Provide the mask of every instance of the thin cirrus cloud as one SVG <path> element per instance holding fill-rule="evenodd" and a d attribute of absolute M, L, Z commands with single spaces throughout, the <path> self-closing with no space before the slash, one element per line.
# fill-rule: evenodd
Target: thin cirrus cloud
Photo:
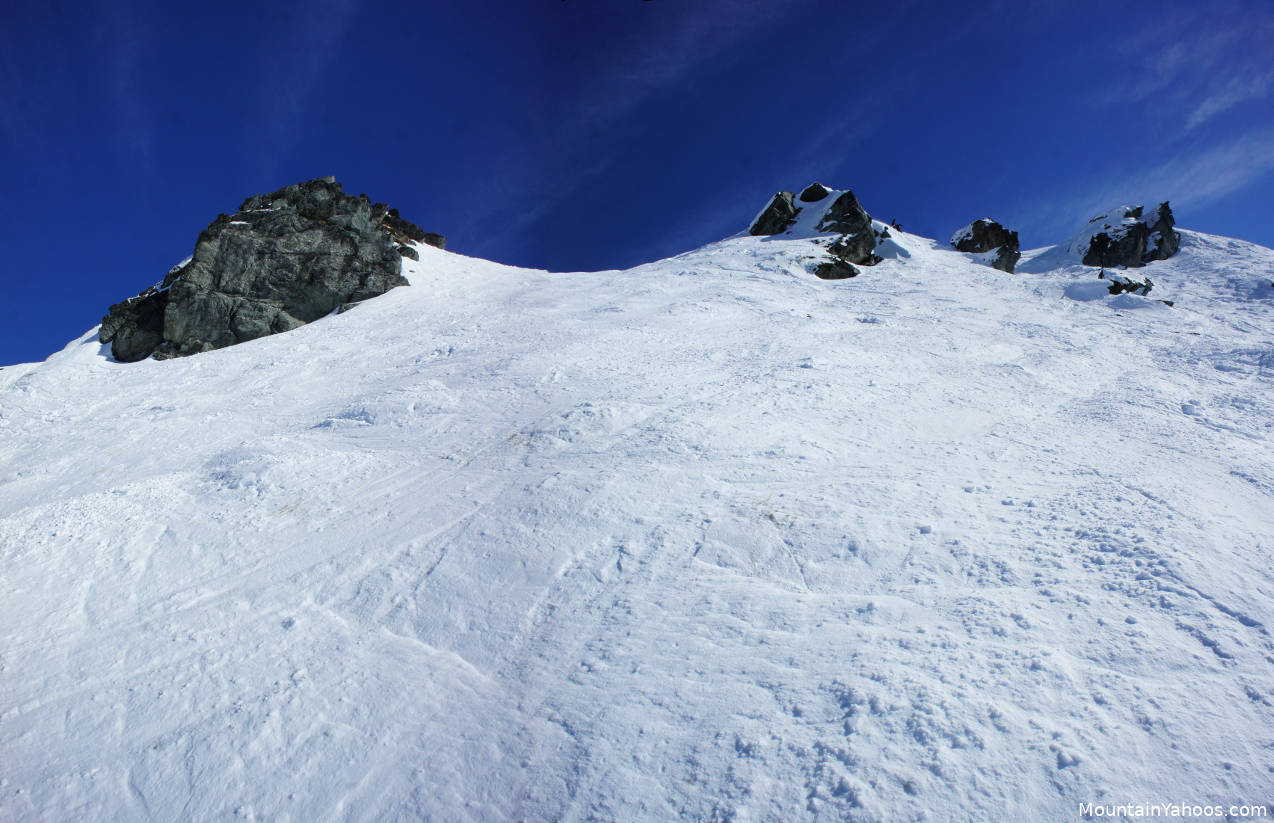
<path fill-rule="evenodd" d="M 1141 56 L 1133 65 L 1126 67 L 1114 81 L 1108 83 L 1100 97 L 1107 105 L 1153 102 L 1166 112 L 1179 114 L 1186 134 L 1241 103 L 1263 99 L 1274 92 L 1274 69 L 1271 65 L 1269 43 L 1274 41 L 1274 13 L 1268 5 L 1233 0 L 1202 7 L 1170 9 L 1128 41 L 1122 52 Z"/>
<path fill-rule="evenodd" d="M 1222 85 L 1210 91 L 1189 116 L 1186 122 L 1186 129 L 1190 130 L 1241 103 L 1266 98 L 1274 87 L 1274 69 L 1263 74 L 1258 74 L 1232 77 Z"/>
<path fill-rule="evenodd" d="M 1202 208 L 1241 192 L 1274 172 L 1274 118 L 1267 113 L 1241 129 L 1202 128 L 1236 107 L 1267 99 L 1274 93 L 1274 74 L 1268 43 L 1274 42 L 1274 7 L 1235 0 L 1208 6 L 1170 8 L 1128 42 L 1128 53 L 1140 56 L 1117 72 L 1099 97 L 1105 105 L 1153 107 L 1157 116 L 1179 124 L 1178 129 L 1147 130 L 1140 136 L 1142 162 L 1121 170 L 1108 169 L 1074 185 L 1046 203 L 1032 202 L 1023 215 L 1024 228 L 1054 242 L 1078 227 L 1075 221 L 1117 203 L 1170 200 L 1179 213 Z"/>
<path fill-rule="evenodd" d="M 1080 227 L 1086 218 L 1118 203 L 1138 202 L 1151 204 L 1170 199 L 1176 212 L 1203 208 L 1248 187 L 1274 172 L 1274 125 L 1254 129 L 1202 152 L 1177 154 L 1153 166 L 1104 183 L 1093 181 L 1047 203 L 1035 202 L 1021 216 L 1023 227 L 1036 241 L 1058 242 Z"/>
<path fill-rule="evenodd" d="M 1137 190 L 1153 193 L 1177 192 L 1180 204 L 1188 206 L 1203 206 L 1229 195 L 1254 183 L 1274 170 L 1274 126 L 1253 130 L 1202 153 L 1188 158 L 1177 158 L 1148 171 L 1132 182 Z"/>

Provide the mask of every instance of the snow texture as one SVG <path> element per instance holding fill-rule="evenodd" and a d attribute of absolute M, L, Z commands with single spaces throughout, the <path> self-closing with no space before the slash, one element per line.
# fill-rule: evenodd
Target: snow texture
<path fill-rule="evenodd" d="M 1075 820 L 1081 802 L 1268 802 L 1274 775 L 1274 447 L 1274 251 L 1185 230 L 1179 255 L 1150 265 L 1157 298 L 1108 294 L 1091 269 L 1068 264 L 1009 279 L 933 242 L 894 229 L 884 261 L 851 281 L 823 282 L 808 272 L 825 250 L 810 237 L 823 204 L 806 204 L 789 238 L 737 237 L 633 270 L 567 274 L 516 269 L 419 245 L 420 262 L 402 261 L 411 285 L 291 332 L 184 359 L 114 364 L 92 330 L 44 362 L 0 369 L 0 820 L 540 821 Z"/>

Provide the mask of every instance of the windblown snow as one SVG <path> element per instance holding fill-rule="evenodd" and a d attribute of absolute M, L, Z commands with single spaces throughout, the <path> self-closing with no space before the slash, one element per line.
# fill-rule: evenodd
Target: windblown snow
<path fill-rule="evenodd" d="M 1185 230 L 1179 255 L 1149 265 L 1153 294 L 1110 296 L 1093 270 L 1071 265 L 1012 277 L 896 230 L 884 261 L 851 281 L 823 282 L 809 274 L 814 240 L 738 237 L 633 270 L 563 274 L 517 269 L 420 246 L 421 262 L 403 261 L 412 285 L 289 333 L 183 359 L 114 364 L 91 332 L 44 362 L 0 369 L 0 820 L 874 821 L 1080 819 L 1082 803 L 1269 803 L 1274 782 L 1274 251 Z"/>

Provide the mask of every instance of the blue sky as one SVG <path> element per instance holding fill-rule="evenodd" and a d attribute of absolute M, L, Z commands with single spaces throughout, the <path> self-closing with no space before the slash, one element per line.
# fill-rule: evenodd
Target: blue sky
<path fill-rule="evenodd" d="M 572 271 L 624 267 L 678 253 L 740 230 L 776 189 L 798 189 L 813 179 L 854 190 L 872 215 L 939 238 L 986 214 L 1018 230 L 1026 247 L 1060 241 L 1104 203 L 1171 199 L 1180 225 L 1274 245 L 1274 5 L 1267 2 L 903 2 L 865 4 L 818 0 L 473 0 L 414 4 L 349 0 L 218 5 L 121 0 L 82 2 L 9 4 L 0 27 L 0 174 L 9 193 L 1 202 L 0 364 L 42 359 L 97 323 L 109 304 L 137 293 L 190 253 L 199 230 L 248 196 L 316 176 L 335 174 L 347 190 L 389 203 L 460 252 L 525 266 Z"/>

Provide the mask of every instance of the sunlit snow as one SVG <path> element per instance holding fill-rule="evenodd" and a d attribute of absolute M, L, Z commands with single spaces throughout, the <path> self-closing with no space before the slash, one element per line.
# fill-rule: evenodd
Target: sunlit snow
<path fill-rule="evenodd" d="M 1274 447 L 1274 251 L 1184 230 L 1180 254 L 1148 265 L 1152 295 L 1111 297 L 1092 269 L 1068 262 L 1013 277 L 903 231 L 857 279 L 827 283 L 809 273 L 822 248 L 806 237 L 819 208 L 805 209 L 791 239 L 738 237 L 628 271 L 560 274 L 518 269 L 420 246 L 421 262 L 403 261 L 412 284 L 289 333 L 183 359 L 114 364 L 92 331 L 43 363 L 0 369 L 0 820 L 734 820 L 1072 820 L 1083 802 L 1268 802 L 1274 779 Z"/>

